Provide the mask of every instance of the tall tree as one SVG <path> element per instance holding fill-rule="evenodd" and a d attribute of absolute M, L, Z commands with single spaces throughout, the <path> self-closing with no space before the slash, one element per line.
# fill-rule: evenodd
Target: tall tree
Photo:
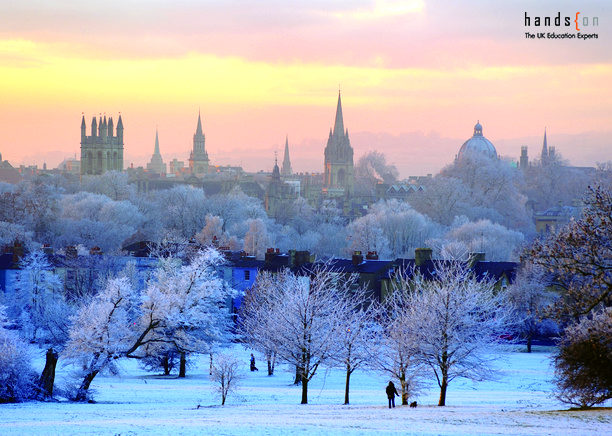
<path fill-rule="evenodd" d="M 564 298 L 558 300 L 553 307 L 553 314 L 557 319 L 567 322 L 578 320 L 580 316 L 588 314 L 599 306 L 612 306 L 612 241 L 612 193 L 601 187 L 590 187 L 584 200 L 585 208 L 581 218 L 570 223 L 545 239 L 534 241 L 525 254 L 532 262 L 555 275 L 554 285 L 565 290 Z"/>
<path fill-rule="evenodd" d="M 545 315 L 547 307 L 557 299 L 558 295 L 549 289 L 551 282 L 550 274 L 541 268 L 527 263 L 521 266 L 514 281 L 508 289 L 508 301 L 512 303 L 517 318 L 516 331 L 521 338 L 525 340 L 528 354 L 532 351 L 532 340 L 538 335 L 549 335 L 558 334 L 558 324 Z"/>
<path fill-rule="evenodd" d="M 430 276 L 416 272 L 409 277 L 404 274 L 399 277 L 400 288 L 395 291 L 402 294 L 403 304 L 403 323 L 401 327 L 410 340 L 412 357 L 433 371 L 440 390 L 439 406 L 445 406 L 448 386 L 455 379 L 463 377 L 477 382 L 495 376 L 494 363 L 497 359 L 492 346 L 498 343 L 502 335 L 507 332 L 511 325 L 510 312 L 504 302 L 506 297 L 502 291 L 495 291 L 493 284 L 490 280 L 476 278 L 465 263 L 456 261 L 437 261 L 435 268 L 435 273 Z"/>
<path fill-rule="evenodd" d="M 368 291 L 363 287 L 359 287 L 346 294 L 343 298 L 338 299 L 336 312 L 339 319 L 340 326 L 335 339 L 337 347 L 330 359 L 345 370 L 345 387 L 344 404 L 349 404 L 349 397 L 351 376 L 357 369 L 366 367 L 371 361 L 372 355 L 376 353 L 378 349 L 375 338 L 382 333 L 376 321 L 380 314 L 380 307 L 368 297 Z M 353 277 L 350 281 L 351 287 L 357 281 L 357 277 Z"/>
<path fill-rule="evenodd" d="M 304 276 L 297 276 L 286 269 L 271 278 L 270 287 L 266 289 L 265 298 L 257 299 L 255 304 L 247 311 L 243 312 L 243 316 L 256 316 L 260 326 L 266 329 L 264 338 L 252 331 L 254 346 L 275 351 L 280 359 L 296 367 L 302 386 L 302 404 L 308 404 L 308 383 L 316 374 L 321 364 L 329 360 L 336 351 L 337 344 L 335 339 L 343 326 L 338 312 L 343 305 L 337 304 L 349 294 L 351 281 L 339 281 L 328 265 L 317 265 Z"/>
<path fill-rule="evenodd" d="M 545 239 L 535 241 L 526 252 L 525 257 L 554 276 L 554 284 L 564 294 L 551 307 L 549 312 L 565 329 L 559 349 L 554 359 L 556 374 L 557 396 L 562 401 L 582 407 L 589 407 L 610 398 L 612 387 L 607 369 L 612 361 L 609 351 L 610 337 L 610 309 L 612 303 L 612 194 L 605 187 L 590 187 L 584 201 L 585 207 L 582 217 L 570 223 Z"/>

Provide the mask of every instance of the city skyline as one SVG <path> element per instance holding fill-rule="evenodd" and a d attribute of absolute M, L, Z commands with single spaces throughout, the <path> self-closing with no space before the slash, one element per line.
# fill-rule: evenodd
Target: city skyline
<path fill-rule="evenodd" d="M 612 6 L 600 0 L 577 5 L 571 1 L 515 2 L 503 4 L 472 0 L 458 4 L 442 1 L 405 1 L 259 2 L 115 2 L 53 2 L 8 0 L 0 5 L 0 154 L 13 164 L 57 166 L 61 159 L 80 155 L 79 127 L 83 113 L 89 128 L 92 116 L 123 116 L 125 127 L 125 166 L 145 166 L 153 153 L 157 130 L 164 163 L 174 158 L 187 162 L 200 112 L 211 165 L 242 165 L 246 171 L 272 170 L 275 150 L 282 154 L 287 135 L 294 172 L 322 172 L 325 141 L 333 124 L 337 94 L 341 88 L 345 124 L 355 151 L 355 163 L 366 151 L 377 150 L 398 168 L 402 177 L 435 173 L 452 160 L 479 120 L 500 155 L 518 159 L 521 145 L 528 145 L 531 160 L 540 154 L 545 127 L 549 144 L 574 165 L 589 166 L 611 160 L 612 120 Z M 571 27 L 534 27 L 535 17 L 573 16 L 578 12 L 587 20 L 589 32 L 599 35 L 595 40 L 526 38 L 525 32 L 577 32 Z"/>

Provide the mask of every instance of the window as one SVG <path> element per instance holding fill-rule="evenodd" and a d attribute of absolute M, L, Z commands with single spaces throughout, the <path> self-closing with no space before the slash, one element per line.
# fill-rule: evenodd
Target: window
<path fill-rule="evenodd" d="M 250 281 L 250 275 L 251 271 L 249 270 L 245 270 L 244 273 L 244 280 L 246 281 Z"/>

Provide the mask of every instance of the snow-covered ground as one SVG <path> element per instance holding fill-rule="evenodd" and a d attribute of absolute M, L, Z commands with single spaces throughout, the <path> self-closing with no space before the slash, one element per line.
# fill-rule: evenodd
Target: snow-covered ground
<path fill-rule="evenodd" d="M 134 361 L 124 362 L 122 376 L 98 376 L 94 382 L 96 404 L 78 404 L 65 401 L 0 405 L 0 435 L 201 435 L 205 434 L 254 436 L 265 435 L 513 435 L 612 435 L 612 409 L 600 409 L 592 411 L 570 411 L 551 396 L 549 351 L 537 348 L 532 355 L 510 348 L 499 362 L 504 371 L 499 381 L 474 384 L 468 381 L 458 380 L 450 383 L 446 407 L 437 407 L 438 387 L 433 385 L 418 397 L 419 406 L 415 409 L 404 406 L 388 409 L 384 390 L 389 378 L 375 374 L 355 372 L 351 380 L 351 406 L 344 406 L 344 373 L 340 370 L 322 370 L 310 384 L 308 405 L 300 405 L 301 388 L 292 385 L 292 373 L 283 366 L 278 366 L 275 376 L 267 377 L 262 356 L 257 356 L 260 372 L 248 372 L 249 352 L 237 347 L 234 351 L 243 358 L 245 373 L 237 395 L 230 397 L 223 408 L 213 393 L 205 357 L 199 367 L 191 370 L 186 379 L 159 376 L 143 372 Z M 57 383 L 61 385 L 70 372 L 70 367 L 59 367 Z"/>

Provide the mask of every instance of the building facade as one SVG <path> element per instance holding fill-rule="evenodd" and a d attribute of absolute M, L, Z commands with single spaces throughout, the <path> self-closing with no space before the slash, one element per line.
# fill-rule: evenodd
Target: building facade
<path fill-rule="evenodd" d="M 121 116 L 120 114 L 115 132 L 112 116 L 107 122 L 106 116 L 99 118 L 99 123 L 94 116 L 91 127 L 91 135 L 87 137 L 85 119 L 83 115 L 81 126 L 81 175 L 100 175 L 107 171 L 123 171 L 124 129 Z"/>

